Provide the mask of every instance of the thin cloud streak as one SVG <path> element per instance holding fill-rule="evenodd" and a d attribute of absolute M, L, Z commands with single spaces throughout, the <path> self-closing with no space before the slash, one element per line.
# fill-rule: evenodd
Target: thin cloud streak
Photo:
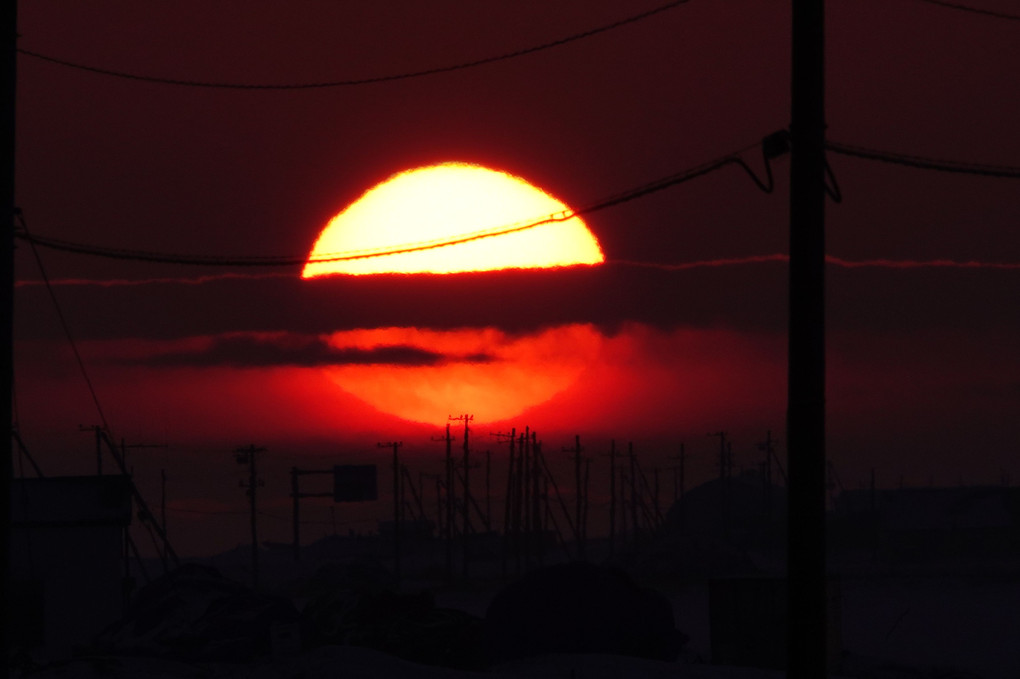
<path fill-rule="evenodd" d="M 210 338 L 196 346 L 187 344 L 164 351 L 119 361 L 134 364 L 169 367 L 207 367 L 226 366 L 238 368 L 252 368 L 282 366 L 304 367 L 369 366 L 438 366 L 450 361 L 474 364 L 484 364 L 492 361 L 493 357 L 481 350 L 465 355 L 453 354 L 397 342 L 370 347 L 346 346 L 335 346 L 323 337 L 293 333 L 234 333 Z"/>
<path fill-rule="evenodd" d="M 845 268 L 883 268 L 906 269 L 926 268 L 999 269 L 1011 270 L 1020 269 L 1020 262 L 985 262 L 973 260 L 961 261 L 944 259 L 930 260 L 891 260 L 887 259 L 847 260 L 830 256 L 826 256 L 827 263 Z"/>
<path fill-rule="evenodd" d="M 137 287 L 153 285 L 178 285 L 195 286 L 227 280 L 243 280 L 298 279 L 297 274 L 281 272 L 248 273 L 226 272 L 192 277 L 163 277 L 139 279 L 99 279 L 73 278 L 50 280 L 51 286 L 70 287 Z M 1014 270 L 1020 269 L 1020 262 L 992 262 L 972 260 L 961 261 L 946 259 L 922 260 L 897 260 L 882 258 L 859 260 L 851 260 L 828 255 L 825 261 L 831 265 L 847 269 L 870 268 L 903 269 L 936 269 L 940 268 Z M 607 260 L 606 265 L 673 271 L 748 265 L 774 262 L 787 263 L 790 257 L 782 252 L 773 254 L 672 263 L 616 259 Z M 15 283 L 16 288 L 42 287 L 46 284 L 41 280 L 20 280 Z"/>
<path fill-rule="evenodd" d="M 668 271 L 676 271 L 700 268 L 710 268 L 770 262 L 787 262 L 789 258 L 787 254 L 778 254 L 760 255 L 736 258 L 725 258 L 710 260 L 703 260 L 670 264 L 665 263 L 629 260 L 607 260 L 607 264 L 644 268 L 650 268 Z"/>
<path fill-rule="evenodd" d="M 1020 262 L 987 262 L 971 260 L 963 261 L 945 259 L 927 260 L 902 260 L 882 259 L 850 260 L 828 255 L 825 262 L 834 266 L 850 269 L 862 268 L 919 269 L 944 268 L 981 269 L 1000 269 L 1011 270 L 1020 269 Z M 725 258 L 678 263 L 674 264 L 628 260 L 607 260 L 608 264 L 648 268 L 669 271 L 676 271 L 703 268 L 709 268 L 775 262 L 788 263 L 789 255 L 778 253 L 766 255 L 758 255 L 736 258 Z"/>
<path fill-rule="evenodd" d="M 296 279 L 300 277 L 292 273 L 276 272 L 254 273 L 225 272 L 194 277 L 165 277 L 138 279 L 95 279 L 75 278 L 50 280 L 50 285 L 55 286 L 75 287 L 80 286 L 107 287 L 132 287 L 152 285 L 198 285 L 226 280 L 263 280 L 280 278 L 285 279 Z M 15 287 L 37 287 L 46 285 L 42 280 L 33 279 L 15 281 Z"/>

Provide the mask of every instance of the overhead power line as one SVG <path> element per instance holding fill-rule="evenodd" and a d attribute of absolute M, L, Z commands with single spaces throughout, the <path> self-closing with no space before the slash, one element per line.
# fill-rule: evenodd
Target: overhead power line
<path fill-rule="evenodd" d="M 1001 19 L 1020 21 L 1020 15 L 1017 15 L 1004 12 L 989 10 L 955 2 L 950 2 L 946 0 L 919 0 L 919 1 L 948 8 Z"/>
<path fill-rule="evenodd" d="M 871 160 L 923 169 L 962 174 L 970 174 L 988 177 L 1009 178 L 1020 178 L 1020 167 L 1016 166 L 981 164 L 945 159 L 940 159 L 922 156 L 903 154 L 829 141 L 825 144 L 828 150 L 839 154 Z"/>
<path fill-rule="evenodd" d="M 544 225 L 564 221 L 628 202 L 705 175 L 731 165 L 736 165 L 746 172 L 760 190 L 770 194 L 774 187 L 767 144 L 763 144 L 763 154 L 765 158 L 766 177 L 763 181 L 740 156 L 759 145 L 754 144 L 709 162 L 632 188 L 595 201 L 582 208 L 549 215 L 535 220 L 473 232 L 450 238 L 406 244 L 390 248 L 332 253 L 310 258 L 301 255 L 267 256 L 184 255 L 90 245 L 31 234 L 25 229 L 15 233 L 17 237 L 39 246 L 70 253 L 116 259 L 157 263 L 225 267 L 293 267 L 312 262 L 340 262 L 411 253 L 451 246 L 532 229 Z"/>
<path fill-rule="evenodd" d="M 104 431 L 111 432 L 96 390 L 80 353 L 66 317 L 59 303 L 37 249 L 36 244 L 29 235 L 27 224 L 21 211 L 17 209 L 16 218 L 21 226 L 22 232 L 28 241 L 41 276 L 56 312 L 59 322 L 72 351 L 99 417 Z"/>
<path fill-rule="evenodd" d="M 473 232 L 450 238 L 404 244 L 395 247 L 322 254 L 311 259 L 302 255 L 239 256 L 219 255 L 188 255 L 119 248 L 88 244 L 31 234 L 25 229 L 16 232 L 15 236 L 34 245 L 76 254 L 114 259 L 155 263 L 218 267 L 294 267 L 312 263 L 352 261 L 431 250 L 519 232 L 589 214 L 641 198 L 732 165 L 740 167 L 764 193 L 771 193 L 774 188 L 770 160 L 786 151 L 784 131 L 767 136 L 761 143 L 766 177 L 761 179 L 741 156 L 760 144 L 753 144 L 711 161 L 596 200 L 579 209 L 565 211 L 529 221 Z M 923 169 L 953 173 L 1012 179 L 1020 178 L 1020 167 L 972 163 L 891 152 L 835 142 L 826 142 L 826 148 L 835 153 L 865 159 Z M 836 190 L 832 195 L 838 202 L 839 196 Z"/>
<path fill-rule="evenodd" d="M 161 77 L 104 68 L 71 61 L 23 49 L 17 50 L 20 54 L 61 66 L 106 76 L 157 84 L 210 89 L 259 90 L 302 90 L 364 85 L 404 80 L 463 70 L 520 57 L 558 47 L 623 27 L 649 18 L 687 3 L 690 0 L 673 0 L 640 13 L 629 16 L 601 26 L 532 46 L 468 61 L 423 69 L 368 77 L 303 83 L 251 83 L 219 82 L 190 79 Z"/>

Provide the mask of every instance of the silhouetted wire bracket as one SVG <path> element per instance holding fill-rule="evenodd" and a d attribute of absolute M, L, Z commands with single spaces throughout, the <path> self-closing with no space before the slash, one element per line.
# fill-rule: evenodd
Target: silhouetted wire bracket
<path fill-rule="evenodd" d="M 775 185 L 771 165 L 771 161 L 789 152 L 790 148 L 789 134 L 787 130 L 779 130 L 763 138 L 761 144 L 762 156 L 766 174 L 765 182 L 761 180 L 753 171 L 748 164 L 739 157 L 734 157 L 733 161 L 742 167 L 759 189 L 768 194 L 774 193 Z"/>
<path fill-rule="evenodd" d="M 729 161 L 739 165 L 750 177 L 759 189 L 768 194 L 774 193 L 774 183 L 771 165 L 771 161 L 786 154 L 790 151 L 790 132 L 783 128 L 763 138 L 761 142 L 761 146 L 766 176 L 764 181 L 758 177 L 746 162 L 738 156 L 734 157 Z M 825 165 L 826 180 L 825 191 L 835 203 L 842 203 L 842 194 L 832 168 L 826 160 Z"/>

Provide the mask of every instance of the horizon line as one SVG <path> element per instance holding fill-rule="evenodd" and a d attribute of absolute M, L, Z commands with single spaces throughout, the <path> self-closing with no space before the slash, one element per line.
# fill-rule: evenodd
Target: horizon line
<path fill-rule="evenodd" d="M 276 278 L 301 279 L 300 274 L 276 272 L 249 273 L 227 272 L 190 277 L 158 277 L 138 279 L 117 278 L 113 279 L 68 278 L 49 280 L 51 286 L 73 287 L 77 286 L 112 287 L 135 287 L 151 285 L 199 285 L 226 280 L 267 280 Z M 956 260 L 943 258 L 923 260 L 879 258 L 855 260 L 826 255 L 826 263 L 839 268 L 851 269 L 870 268 L 903 269 L 969 269 L 1020 270 L 1020 262 L 993 262 L 977 260 Z M 682 271 L 703 268 L 711 268 L 769 263 L 788 263 L 790 255 L 783 253 L 711 259 L 674 263 L 620 259 L 607 259 L 604 265 L 656 269 L 664 271 Z M 15 288 L 46 286 L 46 282 L 41 279 L 15 280 Z"/>

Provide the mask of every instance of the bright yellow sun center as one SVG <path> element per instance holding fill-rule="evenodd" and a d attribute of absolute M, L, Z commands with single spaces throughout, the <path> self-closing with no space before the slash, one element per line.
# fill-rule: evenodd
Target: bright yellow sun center
<path fill-rule="evenodd" d="M 409 273 L 448 273 L 516 268 L 540 268 L 600 263 L 605 260 L 597 241 L 583 221 L 563 203 L 519 177 L 475 165 L 460 163 L 446 163 L 402 172 L 373 187 L 329 222 L 318 237 L 302 273 L 303 278 L 334 274 Z M 351 255 L 377 255 L 356 259 Z"/>

